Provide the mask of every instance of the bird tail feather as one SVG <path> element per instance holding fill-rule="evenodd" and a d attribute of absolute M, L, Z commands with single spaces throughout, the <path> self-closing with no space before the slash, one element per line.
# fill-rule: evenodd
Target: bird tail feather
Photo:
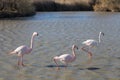
<path fill-rule="evenodd" d="M 13 51 L 10 51 L 12 52 L 7 53 L 11 55 L 17 53 Z"/>

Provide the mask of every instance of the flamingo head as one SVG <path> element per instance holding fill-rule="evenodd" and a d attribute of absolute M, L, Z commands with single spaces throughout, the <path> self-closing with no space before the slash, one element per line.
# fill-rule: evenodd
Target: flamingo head
<path fill-rule="evenodd" d="M 33 32 L 33 36 L 38 36 L 38 33 L 37 32 Z"/>
<path fill-rule="evenodd" d="M 105 34 L 102 32 L 99 33 L 104 36 Z"/>
<path fill-rule="evenodd" d="M 73 44 L 72 49 L 76 48 L 78 51 L 78 46 L 74 45 Z"/>

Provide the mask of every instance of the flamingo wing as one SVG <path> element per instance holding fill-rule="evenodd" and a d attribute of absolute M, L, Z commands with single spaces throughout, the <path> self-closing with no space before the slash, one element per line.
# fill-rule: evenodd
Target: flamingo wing
<path fill-rule="evenodd" d="M 97 46 L 97 41 L 92 39 L 91 39 L 84 41 L 82 44 L 93 47 L 93 46 Z"/>
<path fill-rule="evenodd" d="M 64 54 L 60 56 L 59 57 L 60 61 L 64 63 L 68 63 L 72 61 L 73 60 L 73 56 L 69 54 Z"/>
<path fill-rule="evenodd" d="M 20 54 L 24 54 L 28 53 L 29 48 L 27 46 L 23 45 L 21 46 L 20 46 L 13 51 L 14 52 L 18 54 L 19 53 Z"/>

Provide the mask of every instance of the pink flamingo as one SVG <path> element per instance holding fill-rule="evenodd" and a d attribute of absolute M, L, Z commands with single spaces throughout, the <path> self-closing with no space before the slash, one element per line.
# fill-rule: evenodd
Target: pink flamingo
<path fill-rule="evenodd" d="M 55 61 L 59 61 L 65 64 L 66 68 L 69 62 L 70 63 L 76 60 L 76 58 L 75 47 L 77 49 L 79 48 L 75 45 L 73 45 L 72 48 L 72 54 L 64 54 L 59 56 L 55 56 L 53 59 L 56 64 L 58 68 L 56 69 L 59 69 L 58 63 Z"/>
<path fill-rule="evenodd" d="M 18 65 L 25 66 L 23 63 L 23 58 L 24 54 L 28 54 L 32 51 L 33 47 L 33 40 L 35 36 L 38 36 L 38 33 L 37 32 L 33 32 L 31 39 L 31 42 L 30 47 L 28 47 L 25 45 L 20 46 L 14 50 L 9 53 L 10 54 L 17 54 L 18 56 Z"/>
<path fill-rule="evenodd" d="M 101 40 L 101 35 L 105 36 L 104 35 L 103 31 L 102 33 L 101 31 L 99 34 L 99 41 L 93 40 L 94 39 L 89 39 L 83 42 L 82 44 L 83 44 L 88 47 L 90 48 L 95 47 L 99 46 L 97 45 L 100 44 Z M 84 48 L 86 47 L 82 47 L 81 49 L 86 52 L 88 52 L 88 55 L 91 60 L 92 57 L 92 52 L 91 52 L 88 50 Z"/>

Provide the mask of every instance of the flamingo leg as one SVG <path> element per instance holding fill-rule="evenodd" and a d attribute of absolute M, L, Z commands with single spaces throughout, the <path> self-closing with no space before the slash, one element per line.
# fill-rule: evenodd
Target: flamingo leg
<path fill-rule="evenodd" d="M 20 64 L 20 59 L 21 57 L 19 55 L 18 60 L 18 67 Z"/>
<path fill-rule="evenodd" d="M 60 69 L 58 63 L 57 64 L 56 59 L 53 59 L 57 67 L 57 71 L 58 70 Z"/>
<path fill-rule="evenodd" d="M 92 52 L 90 52 L 90 51 L 85 49 L 85 47 L 82 47 L 81 49 L 86 52 L 87 52 L 90 59 L 92 58 Z"/>
<path fill-rule="evenodd" d="M 21 57 L 21 61 L 20 61 L 22 66 L 24 67 L 25 65 L 23 63 L 23 54 Z"/>
<path fill-rule="evenodd" d="M 92 57 L 92 53 L 90 52 L 88 52 L 88 55 L 91 60 Z"/>
<path fill-rule="evenodd" d="M 88 53 L 90 60 L 92 57 L 92 52 L 90 52 L 90 46 L 89 49 Z"/>

